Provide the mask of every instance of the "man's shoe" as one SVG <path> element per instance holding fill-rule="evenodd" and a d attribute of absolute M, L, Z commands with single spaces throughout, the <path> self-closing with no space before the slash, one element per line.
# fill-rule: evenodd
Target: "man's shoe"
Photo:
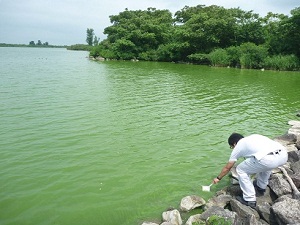
<path fill-rule="evenodd" d="M 267 189 L 263 189 L 258 186 L 257 185 L 257 180 L 254 180 L 253 183 L 255 189 L 257 194 L 257 196 L 263 196 L 266 190 Z"/>
<path fill-rule="evenodd" d="M 249 206 L 253 209 L 256 209 L 256 201 L 246 201 L 242 198 L 244 197 L 238 196 L 237 195 L 236 200 L 237 200 L 241 203 L 247 206 Z"/>

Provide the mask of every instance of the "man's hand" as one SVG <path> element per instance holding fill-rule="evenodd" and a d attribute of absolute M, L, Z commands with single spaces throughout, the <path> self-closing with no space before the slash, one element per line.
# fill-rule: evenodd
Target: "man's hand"
<path fill-rule="evenodd" d="M 213 180 L 214 185 L 215 184 L 217 184 L 220 180 L 221 179 L 215 178 Z"/>
<path fill-rule="evenodd" d="M 234 162 L 228 162 L 223 168 L 219 176 L 213 179 L 213 183 L 215 184 L 219 182 L 231 169 L 234 165 L 236 163 Z"/>

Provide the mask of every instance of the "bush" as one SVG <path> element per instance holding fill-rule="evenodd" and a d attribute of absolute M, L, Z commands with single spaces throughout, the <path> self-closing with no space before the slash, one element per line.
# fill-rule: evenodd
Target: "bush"
<path fill-rule="evenodd" d="M 299 60 L 295 55 L 288 55 L 284 56 L 280 55 L 275 55 L 277 56 L 268 57 L 264 60 L 264 64 L 266 69 L 279 70 L 295 70 L 299 69 L 300 65 Z"/>
<path fill-rule="evenodd" d="M 207 54 L 197 53 L 196 54 L 192 54 L 187 56 L 187 57 L 191 62 L 199 64 L 209 64 L 210 62 Z"/>
<path fill-rule="evenodd" d="M 102 47 L 98 45 L 99 46 L 93 46 L 95 47 L 91 48 L 90 53 L 89 55 L 95 58 L 102 55 L 100 53 L 102 49 Z"/>
<path fill-rule="evenodd" d="M 186 57 L 182 56 L 185 55 L 185 49 L 189 47 L 189 43 L 185 42 L 183 43 L 171 43 L 164 45 L 160 45 L 157 50 L 157 54 L 159 62 L 160 61 L 173 61 L 178 62 L 176 61 L 181 61 Z"/>
<path fill-rule="evenodd" d="M 228 66 L 230 63 L 230 58 L 226 50 L 222 49 L 217 49 L 208 54 L 208 58 L 212 65 L 215 66 Z"/>
<path fill-rule="evenodd" d="M 136 58 L 135 51 L 136 53 L 136 46 L 132 41 L 124 39 L 118 39 L 112 46 L 113 52 L 115 52 L 117 56 L 117 59 L 121 59 L 128 60 L 135 58 Z"/>
<path fill-rule="evenodd" d="M 264 59 L 266 58 L 267 54 L 267 49 L 264 47 L 255 45 L 254 43 L 245 43 L 240 46 L 240 50 L 241 54 L 239 59 L 241 67 L 241 68 L 252 69 L 262 68 L 263 66 Z"/>
<path fill-rule="evenodd" d="M 230 66 L 236 67 L 240 67 L 240 62 L 241 50 L 239 46 L 238 47 L 234 46 L 233 46 L 226 48 L 226 51 L 228 55 L 230 63 Z"/>
<path fill-rule="evenodd" d="M 117 56 L 112 50 L 108 49 L 103 49 L 102 51 L 101 49 L 100 56 L 107 59 L 117 59 Z"/>
<path fill-rule="evenodd" d="M 69 50 L 76 50 L 83 51 L 81 50 L 86 51 L 90 51 L 93 47 L 88 45 L 80 44 L 77 44 L 69 46 L 66 48 Z"/>
<path fill-rule="evenodd" d="M 157 51 L 153 50 L 148 50 L 150 51 L 140 53 L 138 58 L 142 60 L 149 61 L 156 61 L 158 60 Z"/>
<path fill-rule="evenodd" d="M 170 44 L 166 45 L 160 45 L 157 50 L 157 54 L 159 62 L 160 61 L 172 61 L 174 57 L 173 50 L 173 46 Z"/>

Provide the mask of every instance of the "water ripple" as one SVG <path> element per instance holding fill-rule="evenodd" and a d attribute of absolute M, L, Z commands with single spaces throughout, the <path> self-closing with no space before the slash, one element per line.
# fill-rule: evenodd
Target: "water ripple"
<path fill-rule="evenodd" d="M 283 126 L 299 105 L 299 77 L 292 73 L 278 73 L 255 71 L 248 71 L 164 63 L 100 62 L 91 62 L 85 59 L 86 52 L 71 52 L 61 49 L 1 49 L 0 60 L 1 75 L 0 90 L 0 142 L 1 154 L 0 175 L 2 191 L 0 195 L 2 212 L 0 218 L 4 224 L 96 224 L 100 221 L 106 224 L 137 224 L 140 219 L 160 216 L 161 211 L 171 204 L 176 208 L 181 197 L 187 194 L 201 194 L 208 199 L 210 193 L 200 193 L 200 186 L 210 182 L 230 154 L 226 141 L 229 134 L 234 131 L 239 131 L 246 135 L 255 132 L 271 136 L 279 135 L 287 131 Z M 224 180 L 215 190 L 227 184 Z"/>

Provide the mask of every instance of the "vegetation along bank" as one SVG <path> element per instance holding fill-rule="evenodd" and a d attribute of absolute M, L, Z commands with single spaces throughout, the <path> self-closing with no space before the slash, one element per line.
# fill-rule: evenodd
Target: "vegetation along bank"
<path fill-rule="evenodd" d="M 158 10 L 152 7 L 145 10 L 126 10 L 116 15 L 110 15 L 110 21 L 112 25 L 103 30 L 108 37 L 100 42 L 98 38 L 96 42 L 88 41 L 89 45 L 93 46 L 90 51 L 90 56 L 95 58 L 102 57 L 106 59 L 159 61 L 172 62 L 180 62 L 211 65 L 215 66 L 234 67 L 250 69 L 263 69 L 300 71 L 300 7 L 293 9 L 290 15 L 277 14 L 269 12 L 265 17 L 261 17 L 252 11 L 245 11 L 239 8 L 226 8 L 214 5 L 210 6 L 198 5 L 194 7 L 186 6 L 173 14 L 168 10 Z"/>

